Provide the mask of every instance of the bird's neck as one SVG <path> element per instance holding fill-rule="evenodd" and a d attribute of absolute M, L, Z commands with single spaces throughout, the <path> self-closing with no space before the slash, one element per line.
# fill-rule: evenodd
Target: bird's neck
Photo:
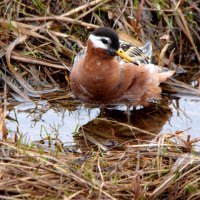
<path fill-rule="evenodd" d="M 105 50 L 100 48 L 95 48 L 94 46 L 90 40 L 88 40 L 87 43 L 87 52 L 86 59 L 91 59 L 91 56 L 96 58 L 97 59 L 106 60 L 108 61 L 113 59 L 114 57 L 107 54 Z"/>

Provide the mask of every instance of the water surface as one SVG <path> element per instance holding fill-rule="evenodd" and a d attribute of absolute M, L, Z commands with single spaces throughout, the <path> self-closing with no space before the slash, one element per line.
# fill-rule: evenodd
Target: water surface
<path fill-rule="evenodd" d="M 97 135 L 101 136 L 104 134 L 108 138 L 112 138 L 114 134 L 121 137 L 129 138 L 133 137 L 133 132 L 129 129 L 124 128 L 123 123 L 128 125 L 127 116 L 124 111 L 124 106 L 112 107 L 101 112 L 99 108 L 88 108 L 83 105 L 79 105 L 73 108 L 56 103 L 57 104 L 48 103 L 48 101 L 40 101 L 36 103 L 22 103 L 15 106 L 10 110 L 6 121 L 6 125 L 9 130 L 10 136 L 16 132 L 22 135 L 26 142 L 30 142 L 39 141 L 48 137 L 59 139 L 66 146 L 74 144 L 74 133 L 78 131 L 80 127 L 89 132 L 94 136 Z M 157 104 L 153 104 L 146 108 L 138 108 L 131 112 L 130 124 L 144 130 L 155 134 L 164 133 L 173 133 L 177 131 L 183 131 L 188 134 L 193 138 L 200 136 L 200 98 L 196 97 L 183 97 L 168 99 L 163 97 L 165 103 Z M 120 126 L 114 126 L 115 122 L 120 122 Z M 109 123 L 104 120 L 109 118 Z"/>

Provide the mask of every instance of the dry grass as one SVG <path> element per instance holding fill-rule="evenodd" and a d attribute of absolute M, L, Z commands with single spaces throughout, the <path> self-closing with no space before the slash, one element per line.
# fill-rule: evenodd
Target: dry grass
<path fill-rule="evenodd" d="M 52 198 L 61 199 L 80 199 L 84 198 L 91 199 L 147 199 L 151 198 L 156 199 L 161 199 L 165 198 L 174 199 L 199 199 L 199 186 L 200 182 L 199 177 L 200 159 L 199 155 L 192 146 L 193 141 L 187 141 L 183 139 L 183 133 L 175 134 L 168 134 L 156 137 L 150 144 L 134 145 L 129 144 L 123 145 L 123 150 L 112 149 L 105 151 L 95 148 L 93 149 L 84 147 L 84 138 L 79 136 L 83 145 L 78 147 L 86 150 L 78 153 L 62 152 L 50 151 L 46 152 L 36 147 L 30 147 L 23 145 L 4 142 L 0 142 L 0 156 L 1 180 L 0 184 L 1 198 L 11 197 L 7 199 L 48 199 Z"/>
<path fill-rule="evenodd" d="M 106 0 L 82 1 L 45 1 L 41 0 L 23 1 L 3 0 L 0 4 L 0 78 L 2 91 L 0 99 L 5 112 L 11 95 L 18 101 L 34 100 L 38 98 L 46 98 L 50 101 L 59 100 L 58 92 L 66 92 L 65 98 L 70 98 L 69 89 L 66 79 L 68 75 L 75 55 L 85 44 L 88 33 L 98 26 L 109 26 L 117 29 L 120 35 L 125 38 L 129 35 L 135 38 L 139 44 L 149 38 L 153 43 L 155 52 L 155 62 L 165 66 L 177 68 L 182 67 L 188 70 L 188 65 L 192 65 L 194 70 L 196 65 L 200 62 L 200 36 L 199 24 L 200 20 L 199 1 L 189 1 L 181 0 L 177 1 L 151 0 L 131 1 L 127 0 L 115 1 Z M 77 146 L 82 151 L 68 152 L 61 147 L 47 151 L 36 146 L 28 146 L 20 144 L 16 135 L 14 142 L 5 141 L 7 137 L 7 132 L 2 111 L 0 109 L 0 132 L 5 140 L 0 142 L 0 199 L 98 199 L 200 199 L 199 154 L 193 145 L 198 139 L 191 141 L 181 133 L 160 135 L 151 140 L 136 145 L 137 140 L 123 143 L 119 146 L 115 145 L 111 148 L 101 144 L 85 133 L 77 136 Z M 199 94 L 199 90 L 192 88 L 188 85 L 178 81 L 169 83 L 175 91 L 191 94 Z M 196 89 L 199 85 L 199 71 L 189 78 L 189 82 L 196 80 Z M 137 131 L 134 127 L 129 127 L 132 132 Z"/>

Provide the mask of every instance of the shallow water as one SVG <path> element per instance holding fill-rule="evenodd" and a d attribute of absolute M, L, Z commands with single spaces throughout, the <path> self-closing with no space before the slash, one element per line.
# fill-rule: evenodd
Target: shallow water
<path fill-rule="evenodd" d="M 57 138 L 61 140 L 65 145 L 71 145 L 73 142 L 73 133 L 81 126 L 87 123 L 98 115 L 98 109 L 91 109 L 89 114 L 88 110 L 83 107 L 73 111 L 70 111 L 66 108 L 59 105 L 54 105 L 57 107 L 51 107 L 47 101 L 40 101 L 36 103 L 22 103 L 14 107 L 9 113 L 8 118 L 13 118 L 7 120 L 7 127 L 12 135 L 16 131 L 23 135 L 23 136 L 26 141 L 38 141 L 44 139 L 49 135 L 53 138 Z"/>
<path fill-rule="evenodd" d="M 93 135 L 102 136 L 103 134 L 106 139 L 112 138 L 112 132 L 114 131 L 116 135 L 121 137 L 120 141 L 124 142 L 128 136 L 130 141 L 133 137 L 133 135 L 130 129 L 124 129 L 123 125 L 120 127 L 113 126 L 112 121 L 108 123 L 104 118 L 112 120 L 116 122 L 128 124 L 126 115 L 123 107 L 105 109 L 103 113 L 101 113 L 99 108 L 88 108 L 83 106 L 71 107 L 62 106 L 61 104 L 51 104 L 46 101 L 40 101 L 36 103 L 22 103 L 15 106 L 10 110 L 6 121 L 6 125 L 9 130 L 9 134 L 12 135 L 17 132 L 23 135 L 23 142 L 29 142 L 40 141 L 46 138 L 50 135 L 52 139 L 57 138 L 66 146 L 70 146 L 74 144 L 74 133 L 82 126 L 84 131 L 89 131 Z M 183 131 L 191 135 L 191 138 L 200 137 L 200 119 L 199 115 L 200 111 L 200 98 L 196 97 L 184 97 L 176 98 L 178 97 L 170 99 L 164 98 L 164 102 L 159 105 L 154 104 L 146 108 L 139 108 L 132 111 L 130 120 L 132 125 L 155 134 L 164 133 L 173 133 L 177 131 Z"/>

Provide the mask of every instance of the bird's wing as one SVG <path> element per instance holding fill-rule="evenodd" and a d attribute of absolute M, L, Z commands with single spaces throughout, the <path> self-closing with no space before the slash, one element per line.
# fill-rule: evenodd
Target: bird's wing
<path fill-rule="evenodd" d="M 87 51 L 87 47 L 84 48 L 75 56 L 73 66 L 74 68 L 76 66 L 79 60 L 80 60 L 86 55 Z"/>
<path fill-rule="evenodd" d="M 140 66 L 141 63 L 147 64 L 151 63 L 152 53 L 152 43 L 150 41 L 146 41 L 144 45 L 145 46 L 139 47 L 134 47 L 128 42 L 121 40 L 120 41 L 120 48 L 128 54 L 132 59 L 134 64 L 136 64 Z M 123 60 L 123 62 L 126 62 L 126 60 Z M 117 59 L 120 60 L 120 58 Z"/>

